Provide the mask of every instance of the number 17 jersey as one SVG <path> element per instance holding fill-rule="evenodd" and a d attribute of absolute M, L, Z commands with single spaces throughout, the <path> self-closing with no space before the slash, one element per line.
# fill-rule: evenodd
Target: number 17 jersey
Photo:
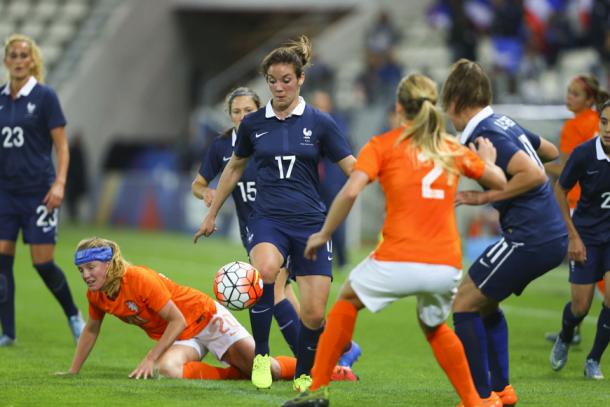
<path fill-rule="evenodd" d="M 332 162 L 337 162 L 351 154 L 351 150 L 345 138 L 331 117 L 306 104 L 301 97 L 300 102 L 290 116 L 282 120 L 276 116 L 269 101 L 266 107 L 247 115 L 243 120 L 238 130 L 235 154 L 240 157 L 253 157 L 256 167 L 256 176 L 257 196 L 254 205 L 252 217 L 270 219 L 295 225 L 317 225 L 324 221 L 326 208 L 320 197 L 319 189 L 318 162 L 321 156 L 327 156 Z"/>

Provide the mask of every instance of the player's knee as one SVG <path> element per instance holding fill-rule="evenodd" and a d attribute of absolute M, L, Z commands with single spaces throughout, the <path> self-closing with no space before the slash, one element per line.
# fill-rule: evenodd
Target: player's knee
<path fill-rule="evenodd" d="M 275 264 L 264 262 L 256 267 L 261 275 L 265 284 L 269 284 L 274 282 L 279 271 L 279 268 Z"/>
<path fill-rule="evenodd" d="M 305 325 L 312 329 L 317 329 L 322 323 L 324 319 L 324 315 L 325 307 L 319 306 L 321 307 L 309 307 L 306 309 L 301 309 L 301 319 Z"/>
<path fill-rule="evenodd" d="M 572 300 L 571 309 L 573 315 L 577 317 L 583 317 L 587 315 L 589 311 L 591 304 L 591 299 L 585 298 L 578 298 Z"/>
<path fill-rule="evenodd" d="M 181 378 L 183 374 L 183 370 L 184 364 L 179 362 L 180 361 L 172 360 L 162 359 L 159 363 L 157 367 L 159 375 L 164 377 L 171 378 Z"/>

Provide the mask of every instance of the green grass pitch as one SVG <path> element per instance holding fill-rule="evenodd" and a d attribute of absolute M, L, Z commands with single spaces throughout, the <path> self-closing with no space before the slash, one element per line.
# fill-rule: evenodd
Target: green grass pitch
<path fill-rule="evenodd" d="M 75 349 L 63 313 L 31 266 L 28 247 L 19 244 L 15 266 L 17 297 L 17 346 L 0 349 L 0 406 L 35 405 L 39 406 L 96 405 L 141 406 L 277 406 L 295 395 L 289 382 L 276 382 L 270 391 L 257 391 L 246 381 L 131 380 L 126 377 L 138 364 L 153 344 L 143 332 L 110 316 L 106 317 L 97 344 L 78 377 L 56 377 L 52 372 L 68 370 Z M 375 316 L 365 310 L 359 314 L 355 335 L 363 350 L 363 355 L 354 367 L 361 379 L 358 383 L 334 383 L 331 389 L 331 405 L 336 406 L 454 406 L 459 400 L 434 358 L 416 323 L 414 297 L 397 302 Z M 560 373 L 552 372 L 547 361 L 551 345 L 543 339 L 544 331 L 556 330 L 560 323 L 560 312 L 569 294 L 566 268 L 561 268 L 548 274 L 531 285 L 521 298 L 509 298 L 504 307 L 509 326 L 510 344 L 511 382 L 516 389 L 522 406 L 610 406 L 609 379 L 594 382 L 583 379 L 582 368 L 593 338 L 601 301 L 597 300 L 583 326 L 584 343 L 571 349 L 568 365 Z M 189 285 L 212 295 L 212 276 L 223 263 L 245 258 L 242 247 L 219 240 L 204 240 L 194 246 L 189 235 L 142 232 L 62 225 L 56 259 L 68 276 L 72 291 L 81 310 L 86 314 L 86 288 L 71 261 L 75 245 L 81 238 L 95 235 L 113 239 L 119 243 L 126 258 L 134 264 L 144 264 L 182 284 Z M 271 338 L 271 353 L 288 355 L 289 351 L 274 322 Z M 347 273 L 336 273 L 331 300 L 332 302 Z M 247 312 L 235 312 L 238 319 L 249 329 Z M 367 252 L 351 253 L 352 262 L 358 262 Z M 610 367 L 602 360 L 602 369 L 610 376 Z"/>

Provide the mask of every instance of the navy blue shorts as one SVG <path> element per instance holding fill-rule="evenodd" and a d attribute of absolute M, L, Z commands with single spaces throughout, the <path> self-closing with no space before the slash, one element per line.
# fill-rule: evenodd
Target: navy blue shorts
<path fill-rule="evenodd" d="M 332 277 L 332 242 L 330 241 L 318 250 L 316 261 L 311 261 L 304 258 L 304 251 L 307 240 L 311 234 L 318 232 L 321 228 L 323 224 L 305 227 L 298 225 L 290 225 L 267 219 L 258 218 L 256 219 L 250 219 L 248 226 L 250 233 L 248 237 L 248 249 L 250 250 L 259 243 L 267 242 L 273 244 L 280 252 L 284 259 L 284 263 L 282 267 L 286 266 L 287 260 L 290 256 L 289 272 L 292 279 L 297 276 L 316 275 L 322 275 Z"/>
<path fill-rule="evenodd" d="M 49 212 L 46 207 L 42 202 L 47 192 L 47 190 L 30 193 L 15 193 L 0 189 L 0 240 L 16 241 L 20 228 L 23 233 L 23 242 L 27 244 L 55 244 L 57 235 L 58 209 Z"/>
<path fill-rule="evenodd" d="M 485 250 L 472 265 L 469 270 L 469 274 L 474 283 L 486 296 L 499 302 L 512 294 L 520 295 L 528 284 L 540 276 L 560 265 L 566 256 L 567 246 L 567 237 L 562 237 L 537 245 L 530 245 L 508 241 L 503 238 L 489 246 Z"/>
<path fill-rule="evenodd" d="M 569 274 L 569 282 L 575 284 L 593 284 L 602 279 L 607 271 L 610 271 L 610 243 L 594 245 L 585 245 L 587 258 L 584 264 L 579 262 L 570 261 Z"/>

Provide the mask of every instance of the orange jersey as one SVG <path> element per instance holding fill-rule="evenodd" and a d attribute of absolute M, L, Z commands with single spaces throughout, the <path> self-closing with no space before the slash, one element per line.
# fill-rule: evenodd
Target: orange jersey
<path fill-rule="evenodd" d="M 111 314 L 128 323 L 137 325 L 143 329 L 151 339 L 159 340 L 169 323 L 159 315 L 159 311 L 172 299 L 185 318 L 187 326 L 177 339 L 189 339 L 196 335 L 206 326 L 216 310 L 216 305 L 210 297 L 199 291 L 189 287 L 178 285 L 163 275 L 145 267 L 137 266 L 128 266 L 122 279 L 119 293 L 116 299 L 111 300 L 101 291 L 87 291 L 87 297 L 89 301 L 89 316 L 95 320 L 101 320 L 106 312 Z"/>
<path fill-rule="evenodd" d="M 372 254 L 373 259 L 384 261 L 399 261 L 449 265 L 461 269 L 461 246 L 454 213 L 454 199 L 458 184 L 458 175 L 450 175 L 440 167 L 435 167 L 432 162 L 421 162 L 409 147 L 410 141 L 406 139 L 397 145 L 396 141 L 405 128 L 398 128 L 372 138 L 362 149 L 354 168 L 367 174 L 371 181 L 378 178 L 386 198 L 386 216 L 382 231 L 382 240 Z M 458 154 L 455 158 L 454 164 L 458 173 L 476 179 L 482 176 L 486 164 L 476 154 L 464 147 L 456 144 L 455 148 Z"/>
<path fill-rule="evenodd" d="M 599 122 L 599 114 L 591 108 L 579 113 L 573 118 L 565 122 L 561 132 L 559 149 L 566 157 L 569 156 L 576 146 L 594 137 L 598 130 Z M 580 187 L 577 183 L 571 191 L 567 195 L 570 208 L 575 208 L 576 204 L 580 197 Z"/>

